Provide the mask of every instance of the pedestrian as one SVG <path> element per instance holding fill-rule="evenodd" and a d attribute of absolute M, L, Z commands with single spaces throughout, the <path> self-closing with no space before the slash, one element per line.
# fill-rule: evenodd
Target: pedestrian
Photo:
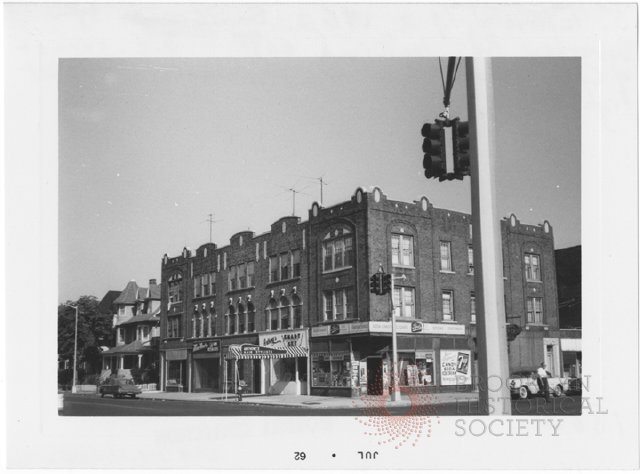
<path fill-rule="evenodd" d="M 546 369 L 546 365 L 543 361 L 537 371 L 538 379 L 540 388 L 542 393 L 546 400 L 546 401 L 550 401 L 550 397 L 548 379 L 549 373 Z"/>

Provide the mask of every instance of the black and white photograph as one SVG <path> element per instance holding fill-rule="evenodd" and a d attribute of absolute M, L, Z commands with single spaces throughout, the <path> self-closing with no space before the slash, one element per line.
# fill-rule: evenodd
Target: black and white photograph
<path fill-rule="evenodd" d="M 11 468 L 347 469 L 638 468 L 637 141 L 637 5 L 128 4 L 11 4 L 5 5 L 5 192 L 7 466 Z M 15 318 L 27 312 L 34 327 L 28 338 Z M 117 438 L 115 456 L 97 456 Z"/>

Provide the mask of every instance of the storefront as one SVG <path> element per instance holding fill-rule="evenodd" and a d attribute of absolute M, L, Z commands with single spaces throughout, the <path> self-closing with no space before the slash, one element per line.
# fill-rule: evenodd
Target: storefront
<path fill-rule="evenodd" d="M 287 331 L 270 332 L 259 334 L 259 344 L 237 344 L 229 346 L 225 356 L 227 368 L 226 377 L 229 392 L 234 392 L 239 384 L 243 384 L 245 393 L 280 394 L 290 394 L 305 395 L 309 393 L 308 382 L 309 339 L 307 330 L 291 330 Z"/>
<path fill-rule="evenodd" d="M 187 387 L 187 349 L 169 349 L 164 351 L 165 365 L 165 371 L 163 380 L 166 381 L 165 386 L 165 390 L 170 391 L 184 391 Z"/>
<path fill-rule="evenodd" d="M 571 338 L 561 338 L 560 342 L 562 354 L 563 366 L 563 370 L 562 377 L 581 378 L 582 374 L 582 357 L 581 338 L 577 337 Z"/>
<path fill-rule="evenodd" d="M 312 387 L 310 392 L 315 395 L 350 396 L 389 394 L 392 354 L 391 341 L 391 322 L 359 322 L 326 325 L 312 328 L 311 355 Z M 473 356 L 465 326 L 458 324 L 437 324 L 417 322 L 397 322 L 396 327 L 399 386 L 414 391 L 426 391 L 431 388 L 439 391 L 458 390 L 471 390 L 474 370 Z"/>
<path fill-rule="evenodd" d="M 220 387 L 221 347 L 219 338 L 214 340 L 202 341 L 193 344 L 192 349 L 192 372 L 193 376 L 192 385 L 192 391 L 199 392 L 207 391 L 220 392 Z"/>

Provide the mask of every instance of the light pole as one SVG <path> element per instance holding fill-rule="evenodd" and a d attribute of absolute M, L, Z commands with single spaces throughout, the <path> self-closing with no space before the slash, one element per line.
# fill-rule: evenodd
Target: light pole
<path fill-rule="evenodd" d="M 72 389 L 72 393 L 77 393 L 77 348 L 78 326 L 78 306 L 69 305 L 68 303 L 63 305 L 75 309 L 75 332 L 74 343 L 73 366 L 73 376 Z"/>
<path fill-rule="evenodd" d="M 392 341 L 392 361 L 391 394 L 391 401 L 401 401 L 401 395 L 398 384 L 399 383 L 398 366 L 397 343 L 397 337 L 394 311 L 395 309 L 393 299 L 395 285 L 393 281 L 398 280 L 403 281 L 407 277 L 403 274 L 397 277 L 391 274 L 391 289 L 390 293 L 391 309 L 391 319 Z"/>

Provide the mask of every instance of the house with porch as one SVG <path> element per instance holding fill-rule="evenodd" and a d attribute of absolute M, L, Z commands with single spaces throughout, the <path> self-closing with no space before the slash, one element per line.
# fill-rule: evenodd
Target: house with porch
<path fill-rule="evenodd" d="M 154 378 L 153 373 L 157 375 L 159 354 L 158 349 L 158 342 L 160 319 L 160 288 L 155 279 L 150 279 L 148 288 L 141 287 L 133 280 L 128 283 L 125 288 L 113 302 L 113 324 L 115 335 L 115 345 L 102 353 L 103 359 L 103 377 L 105 378 L 112 374 L 130 377 L 132 368 L 147 373 L 147 377 Z"/>

